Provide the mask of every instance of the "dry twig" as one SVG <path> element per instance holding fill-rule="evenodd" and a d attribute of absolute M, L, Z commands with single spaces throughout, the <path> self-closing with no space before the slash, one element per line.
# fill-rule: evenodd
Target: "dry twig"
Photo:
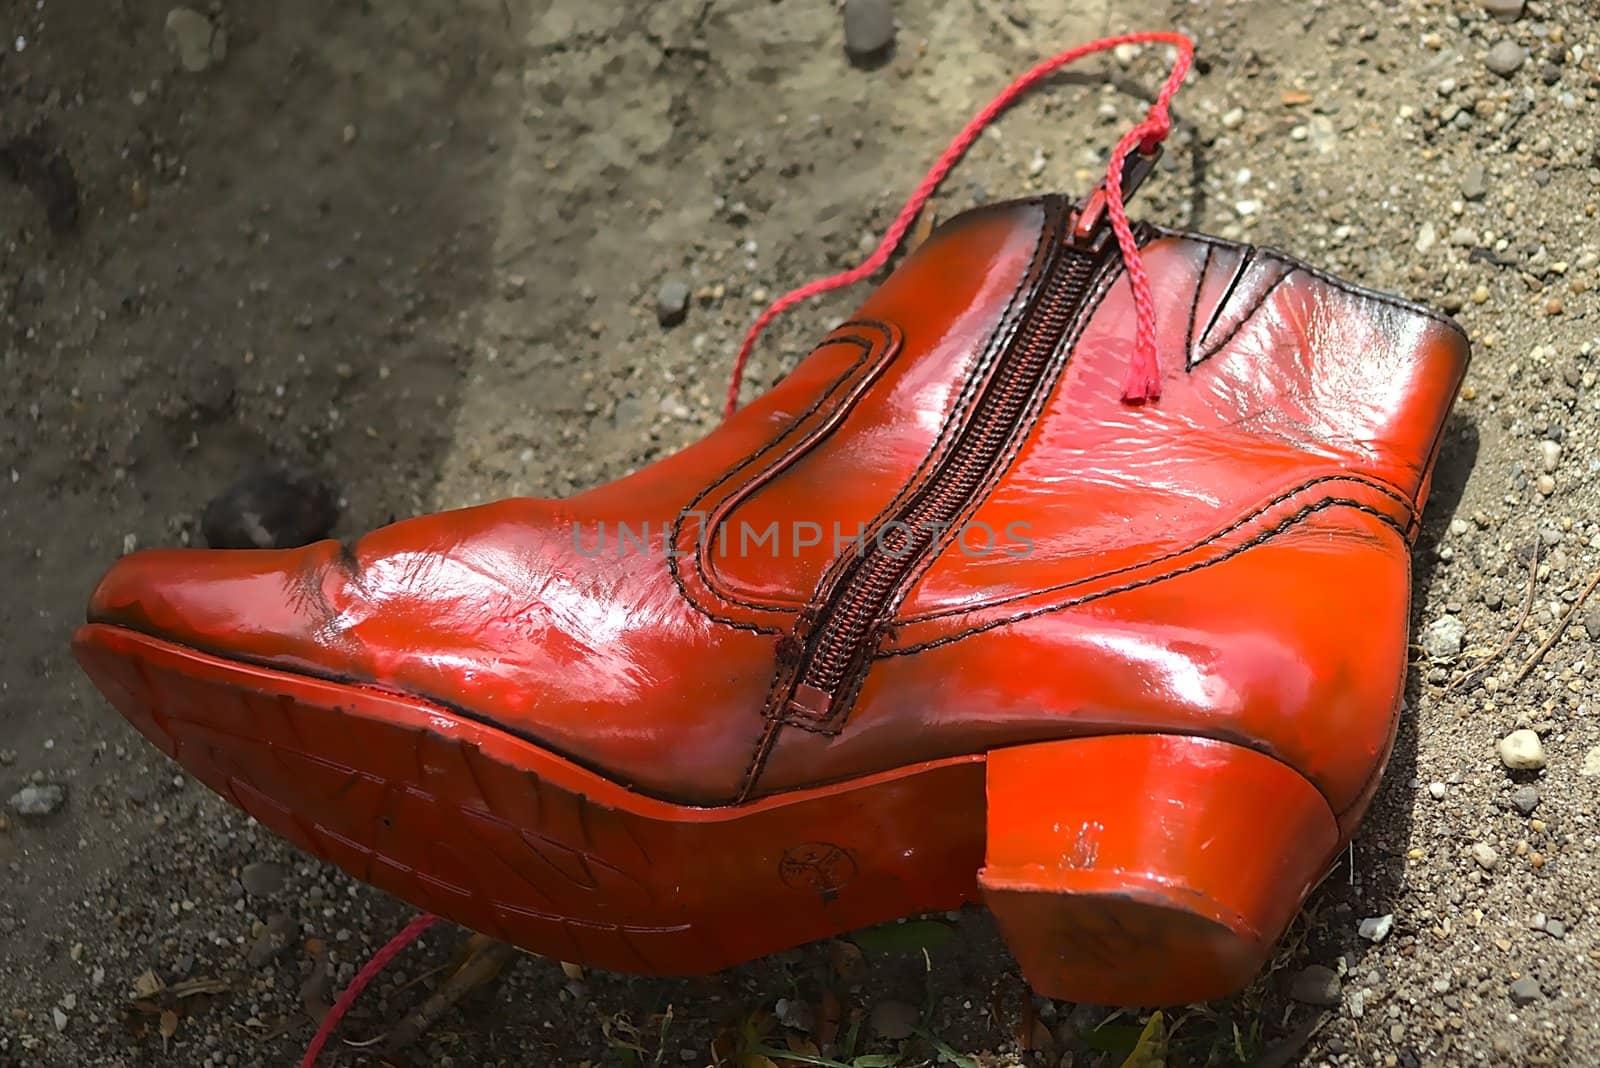
<path fill-rule="evenodd" d="M 1519 671 L 1512 684 L 1519 684 L 1542 659 L 1549 649 L 1554 646 L 1590 595 L 1600 583 L 1600 569 L 1594 575 L 1567 612 L 1561 619 L 1551 634 L 1539 647 Z"/>
<path fill-rule="evenodd" d="M 466 961 L 419 1007 L 404 1018 L 389 1034 L 383 1048 L 386 1053 L 396 1053 L 415 1043 L 440 1017 L 469 993 L 493 981 L 517 956 L 518 950 L 512 945 L 479 935 L 472 940 L 472 950 Z"/>
<path fill-rule="evenodd" d="M 1527 593 L 1521 613 L 1513 628 L 1504 641 L 1489 657 L 1458 677 L 1445 688 L 1444 693 L 1448 694 L 1460 687 L 1478 681 L 1488 669 L 1508 652 L 1530 617 L 1534 600 L 1540 552 L 1536 541 L 1531 556 Z"/>

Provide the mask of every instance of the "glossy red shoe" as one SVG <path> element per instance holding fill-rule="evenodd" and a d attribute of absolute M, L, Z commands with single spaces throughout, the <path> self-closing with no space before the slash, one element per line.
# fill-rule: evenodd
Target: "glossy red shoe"
<path fill-rule="evenodd" d="M 975 210 L 942 227 L 781 383 L 697 444 L 634 475 L 567 500 L 520 499 L 398 523 L 355 542 L 284 551 L 152 551 L 120 560 L 95 591 L 76 654 L 99 688 L 165 753 L 273 830 L 368 882 L 471 927 L 547 955 L 604 968 L 659 974 L 705 972 L 871 923 L 982 898 L 993 910 L 1029 981 L 1044 994 L 1093 1003 L 1169 1004 L 1226 995 L 1251 979 L 1311 888 L 1356 829 L 1392 745 L 1405 667 L 1410 551 L 1441 429 L 1468 359 L 1462 332 L 1423 308 L 1359 289 L 1273 252 L 1147 227 L 1140 237 L 1156 300 L 1161 400 L 1137 407 L 1119 401 L 1133 310 L 1117 245 L 1075 236 L 1072 206 L 1050 197 Z"/>

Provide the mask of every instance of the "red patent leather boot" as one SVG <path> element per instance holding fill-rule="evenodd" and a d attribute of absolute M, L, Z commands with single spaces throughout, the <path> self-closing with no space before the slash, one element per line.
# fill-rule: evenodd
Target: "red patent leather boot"
<path fill-rule="evenodd" d="M 1355 287 L 1277 253 L 1150 226 L 1137 234 L 1154 301 L 1160 400 L 1132 407 L 1120 399 L 1135 314 L 1125 258 L 1089 209 L 1050 196 L 974 210 L 942 226 L 777 386 L 698 443 L 629 477 L 565 500 L 519 499 L 401 522 L 354 541 L 283 551 L 149 551 L 121 559 L 96 589 L 75 651 L 96 684 L 158 747 L 272 830 L 374 885 L 477 929 L 555 958 L 655 975 L 703 972 L 905 914 L 985 901 L 1036 990 L 1069 1000 L 1150 1005 L 1214 998 L 1245 985 L 1359 822 L 1391 748 L 1405 669 L 1411 543 L 1444 421 L 1468 359 L 1462 332 L 1426 309 Z"/>

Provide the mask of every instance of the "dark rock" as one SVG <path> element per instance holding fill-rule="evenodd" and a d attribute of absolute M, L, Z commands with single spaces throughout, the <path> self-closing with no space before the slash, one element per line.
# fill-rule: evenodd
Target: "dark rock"
<path fill-rule="evenodd" d="M 245 865 L 240 874 L 240 880 L 245 890 L 254 897 L 271 897 L 281 890 L 285 881 L 285 873 L 280 865 L 270 862 L 258 862 Z"/>
<path fill-rule="evenodd" d="M 844 12 L 845 49 L 851 58 L 859 62 L 880 58 L 888 52 L 894 41 L 895 25 L 892 0 L 847 0 Z"/>
<path fill-rule="evenodd" d="M 260 932 L 247 951 L 246 962 L 250 968 L 260 968 L 272 960 L 288 946 L 292 937 L 298 933 L 298 925 L 290 915 L 279 913 L 269 917 Z"/>
<path fill-rule="evenodd" d="M 682 322 L 686 317 L 690 294 L 689 286 L 679 280 L 666 280 L 659 286 L 656 298 L 656 315 L 659 323 L 664 327 L 670 327 Z"/>
<path fill-rule="evenodd" d="M 1333 970 L 1325 966 L 1313 964 L 1308 966 L 1295 975 L 1291 983 L 1290 996 L 1293 1000 L 1314 1006 L 1331 1007 L 1339 1005 L 1341 998 L 1341 981 Z"/>
<path fill-rule="evenodd" d="M 278 464 L 253 466 L 206 507 L 201 526 L 207 544 L 213 548 L 293 548 L 327 538 L 339 516 L 336 496 L 327 483 L 311 472 L 292 465 Z"/>
<path fill-rule="evenodd" d="M 1510 985 L 1509 992 L 1510 999 L 1517 1005 L 1527 1005 L 1537 1000 L 1542 996 L 1542 992 L 1537 981 L 1530 976 L 1523 976 L 1515 981 Z"/>
<path fill-rule="evenodd" d="M 1530 785 L 1523 785 L 1514 790 L 1511 796 L 1511 803 L 1520 813 L 1526 816 L 1532 814 L 1539 805 L 1541 798 L 1537 787 Z"/>
<path fill-rule="evenodd" d="M 897 1040 L 909 1037 L 917 1025 L 920 1017 L 920 1012 L 916 1007 L 904 1002 L 889 1000 L 876 1004 L 870 1013 L 870 1024 L 874 1033 L 883 1038 L 890 1040 Z"/>

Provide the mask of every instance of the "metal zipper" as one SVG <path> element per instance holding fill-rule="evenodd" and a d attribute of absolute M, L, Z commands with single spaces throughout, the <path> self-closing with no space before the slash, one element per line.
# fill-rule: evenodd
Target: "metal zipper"
<path fill-rule="evenodd" d="M 1080 226 L 1094 203 L 1092 198 L 1079 207 L 1059 238 L 1037 298 L 1021 323 L 955 444 L 922 490 L 883 527 L 871 545 L 834 585 L 834 593 L 817 613 L 787 700 L 779 705 L 785 713 L 814 721 L 831 719 L 864 657 L 869 656 L 896 590 L 977 494 L 1002 458 L 1028 404 L 1040 388 L 1055 353 L 1084 306 L 1095 279 L 1115 248 L 1102 225 Z"/>

